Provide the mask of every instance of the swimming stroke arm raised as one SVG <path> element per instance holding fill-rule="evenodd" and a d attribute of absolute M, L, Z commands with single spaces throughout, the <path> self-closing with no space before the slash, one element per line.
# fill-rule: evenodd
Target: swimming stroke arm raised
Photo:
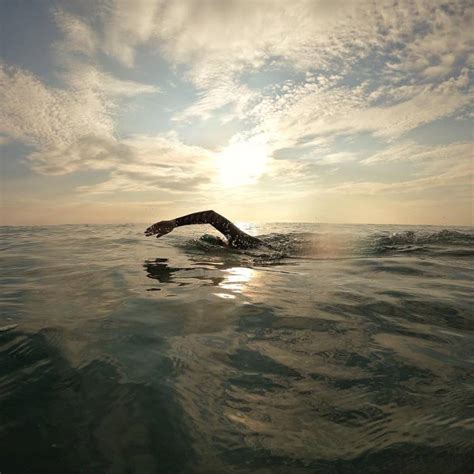
<path fill-rule="evenodd" d="M 242 231 L 229 220 L 223 216 L 212 210 L 207 210 L 190 214 L 167 221 L 160 221 L 145 229 L 145 235 L 150 236 L 155 234 L 158 238 L 172 231 L 174 228 L 186 225 L 203 224 L 210 224 L 225 236 L 231 246 L 241 248 L 246 248 L 262 244 L 261 240 L 249 235 Z"/>

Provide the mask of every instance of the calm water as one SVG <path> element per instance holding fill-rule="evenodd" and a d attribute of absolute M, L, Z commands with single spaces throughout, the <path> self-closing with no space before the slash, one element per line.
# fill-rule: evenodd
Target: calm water
<path fill-rule="evenodd" d="M 474 229 L 422 227 L 291 225 L 246 226 L 248 232 L 266 236 L 274 250 L 232 251 L 198 240 L 206 227 L 182 228 L 160 240 L 144 237 L 138 225 L 2 227 L 0 358 L 0 473 L 366 473 L 471 473 L 474 467 L 474 322 L 473 309 Z"/>

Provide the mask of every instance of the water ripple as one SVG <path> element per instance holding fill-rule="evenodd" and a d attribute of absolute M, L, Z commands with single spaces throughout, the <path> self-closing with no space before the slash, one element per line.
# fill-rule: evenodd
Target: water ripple
<path fill-rule="evenodd" d="M 420 472 L 445 473 L 469 472 L 474 464 L 472 384 L 474 345 L 472 288 L 474 237 L 472 229 L 409 228 L 386 226 L 267 225 L 254 227 L 271 247 L 246 251 L 230 250 L 200 239 L 201 229 L 184 229 L 162 239 L 144 239 L 140 226 L 128 225 L 2 228 L 0 311 L 0 436 L 2 472 L 79 472 L 257 472 L 261 473 Z"/>

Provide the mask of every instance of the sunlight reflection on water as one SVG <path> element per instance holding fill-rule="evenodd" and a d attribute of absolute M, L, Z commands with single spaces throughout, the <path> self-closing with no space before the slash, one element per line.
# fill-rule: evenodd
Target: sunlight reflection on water
<path fill-rule="evenodd" d="M 236 267 L 225 270 L 224 281 L 219 284 L 220 287 L 226 289 L 234 291 L 240 293 L 245 293 L 246 284 L 255 277 L 256 273 L 255 271 L 249 268 L 239 267 Z"/>

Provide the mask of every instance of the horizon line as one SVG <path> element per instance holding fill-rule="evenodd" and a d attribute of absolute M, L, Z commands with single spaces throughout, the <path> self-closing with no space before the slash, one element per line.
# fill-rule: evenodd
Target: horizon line
<path fill-rule="evenodd" d="M 324 225 L 353 225 L 368 226 L 372 225 L 387 226 L 394 226 L 435 227 L 457 227 L 474 228 L 474 223 L 470 224 L 427 224 L 389 223 L 365 222 L 367 223 L 343 222 L 323 222 L 301 221 L 277 221 L 261 222 L 240 220 L 236 220 L 237 223 L 242 224 L 255 224 L 259 225 L 280 224 L 301 224 Z M 150 222 L 115 222 L 103 223 L 81 222 L 77 222 L 75 223 L 55 223 L 41 224 L 37 223 L 33 224 L 0 224 L 0 227 L 39 227 L 62 226 L 94 226 L 117 225 L 142 225 L 147 226 Z M 208 225 L 206 224 L 197 224 L 200 225 Z"/>

